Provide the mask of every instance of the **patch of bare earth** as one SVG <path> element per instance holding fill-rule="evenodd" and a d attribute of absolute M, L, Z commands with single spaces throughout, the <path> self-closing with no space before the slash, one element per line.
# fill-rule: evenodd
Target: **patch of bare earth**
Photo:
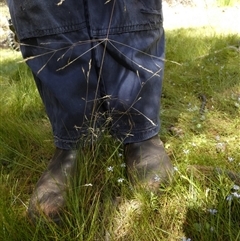
<path fill-rule="evenodd" d="M 0 48 L 7 47 L 8 47 L 8 45 L 6 41 L 8 33 L 9 33 L 8 25 L 8 21 L 7 20 L 9 16 L 8 7 L 7 9 L 6 4 L 2 3 L 0 3 Z"/>
<path fill-rule="evenodd" d="M 163 1 L 164 26 L 166 30 L 171 30 L 179 28 L 189 28 L 202 27 L 206 26 L 212 28 L 216 33 L 229 34 L 240 34 L 240 4 L 236 4 L 235 6 L 229 7 L 220 7 L 209 5 L 203 5 L 205 4 L 195 6 L 179 4 L 171 5 Z"/>

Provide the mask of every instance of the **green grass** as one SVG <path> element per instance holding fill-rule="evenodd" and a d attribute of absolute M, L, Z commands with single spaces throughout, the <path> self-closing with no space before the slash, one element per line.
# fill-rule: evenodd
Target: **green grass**
<path fill-rule="evenodd" d="M 9 50 L 1 50 L 0 86 L 1 90 L 0 101 L 0 163 L 1 167 L 0 182 L 0 240 L 8 241 L 23 240 L 122 240 L 127 241 L 184 240 L 183 238 L 200 241 L 235 241 L 240 240 L 240 199 L 236 197 L 227 202 L 227 198 L 233 192 L 232 188 L 234 184 L 240 185 L 239 180 L 234 181 L 213 171 L 213 167 L 225 169 L 240 173 L 240 62 L 239 43 L 240 35 L 217 35 L 204 29 L 184 29 L 166 32 L 167 51 L 165 75 L 161 114 L 162 124 L 161 137 L 174 164 L 178 170 L 171 186 L 162 189 L 159 196 L 140 190 L 132 190 L 127 182 L 123 162 L 121 143 L 113 139 L 107 134 L 95 144 L 94 149 L 79 152 L 79 169 L 80 177 L 70 191 L 63 225 L 58 227 L 51 223 L 39 223 L 33 227 L 26 216 L 26 210 L 33 188 L 51 156 L 54 149 L 49 123 L 29 70 L 24 63 L 19 63 L 21 56 Z M 202 102 L 198 95 L 205 95 L 207 102 L 202 114 L 198 113 Z M 121 196 L 121 202 L 117 207 L 112 200 L 117 196 Z M 112 172 L 107 170 L 110 166 L 114 167 Z M 123 183 L 118 182 L 119 178 L 124 178 Z"/>
<path fill-rule="evenodd" d="M 239 4 L 240 2 L 239 0 L 216 0 L 217 4 L 220 6 L 232 6 L 236 4 Z"/>

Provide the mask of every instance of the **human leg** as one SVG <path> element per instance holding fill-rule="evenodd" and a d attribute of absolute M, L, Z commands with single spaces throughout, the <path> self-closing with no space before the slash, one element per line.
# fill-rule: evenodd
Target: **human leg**
<path fill-rule="evenodd" d="M 58 5 L 53 2 L 32 0 L 31 2 L 20 2 L 16 0 L 8 0 L 8 4 L 13 22 L 17 32 L 18 37 L 21 42 L 21 51 L 24 58 L 32 71 L 36 83 L 52 127 L 56 149 L 55 153 L 46 170 L 41 176 L 31 197 L 28 210 L 31 218 L 35 218 L 41 213 L 56 221 L 59 217 L 59 211 L 64 206 L 65 200 L 65 196 L 68 185 L 68 179 L 72 178 L 74 166 L 77 158 L 76 149 L 80 143 L 84 142 L 84 137 L 88 134 L 90 127 L 95 125 L 96 117 L 92 110 L 98 110 L 98 104 L 97 77 L 91 50 L 93 46 L 87 27 L 86 12 L 86 1 L 81 1 L 70 0 Z"/>
<path fill-rule="evenodd" d="M 30 39 L 23 41 L 22 52 L 25 59 L 29 58 L 28 63 L 32 71 L 41 97 L 45 106 L 50 121 L 52 126 L 56 148 L 55 154 L 44 172 L 40 178 L 36 186 L 29 203 L 28 214 L 33 220 L 43 214 L 56 222 L 59 222 L 60 213 L 65 204 L 65 198 L 67 190 L 69 186 L 69 181 L 73 178 L 75 163 L 77 159 L 77 147 L 83 143 L 91 125 L 95 120 L 95 116 L 93 113 L 93 107 L 98 105 L 96 90 L 96 86 L 97 78 L 95 70 L 91 63 L 91 58 L 91 42 L 83 37 L 84 33 L 71 32 L 70 33 L 52 36 Z"/>
<path fill-rule="evenodd" d="M 53 131 L 55 146 L 61 149 L 75 149 L 81 137 L 87 134 L 90 125 L 94 118 L 94 114 L 92 112 L 93 106 L 97 105 L 97 100 L 98 94 L 96 94 L 97 76 L 94 68 L 90 62 L 92 58 L 90 49 L 92 48 L 89 38 L 80 31 L 25 40 L 21 48 L 24 59 L 29 59 L 27 63 L 31 69 L 41 97 L 48 115 Z"/>
<path fill-rule="evenodd" d="M 163 29 L 152 31 L 146 31 L 139 33 L 129 33 L 116 36 L 111 36 L 101 45 L 94 49 L 96 61 L 99 65 L 101 81 L 100 89 L 101 97 L 105 96 L 103 104 L 111 122 L 110 130 L 112 134 L 123 141 L 124 145 L 124 152 L 127 165 L 129 178 L 135 183 L 140 183 L 152 190 L 157 190 L 160 184 L 170 180 L 173 172 L 173 167 L 169 158 L 160 140 L 157 135 L 160 128 L 160 123 L 159 116 L 164 64 L 164 36 Z M 149 39 L 143 36 L 147 35 Z"/>
<path fill-rule="evenodd" d="M 101 78 L 103 79 L 101 93 L 107 97 L 105 100 L 105 106 L 112 121 L 111 132 L 124 142 L 124 151 L 130 179 L 140 182 L 152 190 L 158 189 L 159 184 L 170 180 L 173 173 L 173 166 L 163 146 L 163 144 L 157 136 L 160 126 L 159 114 L 160 108 L 160 99 L 161 95 L 164 65 L 165 49 L 164 32 L 162 27 L 157 28 L 159 29 L 127 32 L 122 32 L 118 34 L 109 34 L 104 45 L 97 47 L 96 52 L 99 58 L 98 61 L 102 66 Z"/>

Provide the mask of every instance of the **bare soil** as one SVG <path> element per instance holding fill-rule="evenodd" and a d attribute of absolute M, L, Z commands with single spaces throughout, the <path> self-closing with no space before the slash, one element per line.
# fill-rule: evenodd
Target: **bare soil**
<path fill-rule="evenodd" d="M 204 5 L 192 6 L 180 4 L 170 5 L 164 2 L 163 6 L 164 22 L 164 28 L 170 30 L 178 28 L 204 27 L 205 26 L 210 27 L 218 33 L 229 34 L 229 33 L 240 34 L 240 4 L 230 7 L 220 7 L 212 5 Z"/>

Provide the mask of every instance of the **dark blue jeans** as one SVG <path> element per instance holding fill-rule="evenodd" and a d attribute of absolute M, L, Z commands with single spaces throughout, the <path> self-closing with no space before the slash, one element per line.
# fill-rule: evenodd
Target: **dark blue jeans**
<path fill-rule="evenodd" d="M 21 51 L 31 69 L 52 126 L 56 146 L 65 149 L 74 148 L 78 142 L 84 141 L 84 137 L 90 133 L 98 135 L 98 130 L 104 127 L 110 130 L 112 134 L 126 143 L 137 142 L 150 138 L 158 133 L 160 126 L 159 115 L 164 63 L 164 33 L 162 25 L 161 0 L 129 0 L 125 1 L 115 0 L 72 0 L 59 1 L 35 0 L 28 1 L 8 0 L 9 7 L 12 19 L 21 43 Z"/>

